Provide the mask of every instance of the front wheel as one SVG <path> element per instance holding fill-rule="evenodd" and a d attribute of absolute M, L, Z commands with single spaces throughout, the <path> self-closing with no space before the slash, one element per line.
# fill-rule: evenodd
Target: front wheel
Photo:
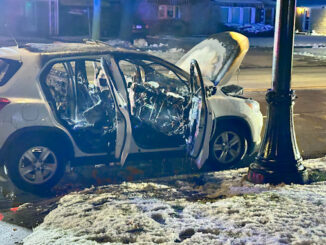
<path fill-rule="evenodd" d="M 25 191 L 31 192 L 35 194 L 42 194 L 49 193 L 52 187 L 56 185 L 63 176 L 65 167 L 65 162 L 61 153 L 58 147 L 51 143 L 46 143 L 44 140 L 33 140 L 26 141 L 14 149 L 12 149 L 6 164 L 6 167 L 8 171 L 8 175 L 14 184 L 19 188 Z"/>
<path fill-rule="evenodd" d="M 245 155 L 247 151 L 247 141 L 242 131 L 236 127 L 232 125 L 225 125 L 218 128 L 217 129 L 211 141 L 210 146 L 210 161 L 211 165 L 215 168 L 227 168 L 232 166 L 238 163 Z"/>

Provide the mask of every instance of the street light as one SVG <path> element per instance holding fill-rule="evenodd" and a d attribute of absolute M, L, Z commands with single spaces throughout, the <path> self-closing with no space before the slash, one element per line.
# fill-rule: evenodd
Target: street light
<path fill-rule="evenodd" d="M 294 92 L 291 88 L 291 80 L 292 70 L 295 16 L 296 0 L 277 0 L 277 6 L 274 43 L 272 88 L 266 93 L 266 100 L 268 104 L 268 114 L 267 125 L 265 129 L 265 134 L 256 161 L 250 165 L 247 177 L 249 181 L 259 184 L 264 183 L 278 184 L 281 183 L 297 183 L 302 184 L 308 182 L 308 175 L 306 170 L 302 163 L 302 159 L 297 145 L 293 121 L 293 109 L 294 101 L 296 97 Z"/>

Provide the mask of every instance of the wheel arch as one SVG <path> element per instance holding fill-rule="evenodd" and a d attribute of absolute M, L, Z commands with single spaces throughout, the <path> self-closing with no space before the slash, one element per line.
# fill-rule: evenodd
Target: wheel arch
<path fill-rule="evenodd" d="M 6 155 L 13 145 L 16 144 L 17 140 L 21 140 L 24 138 L 34 137 L 38 137 L 42 138 L 47 137 L 52 141 L 57 141 L 60 148 L 63 152 L 66 160 L 71 160 L 74 156 L 74 151 L 73 146 L 70 139 L 65 132 L 59 129 L 53 127 L 41 126 L 37 126 L 33 127 L 28 127 L 20 129 L 11 134 L 6 141 L 3 146 L 0 153 L 0 164 L 3 165 L 6 159 Z"/>
<path fill-rule="evenodd" d="M 244 119 L 240 117 L 234 116 L 224 116 L 222 117 L 216 118 L 214 121 L 214 127 L 212 131 L 212 136 L 215 134 L 216 130 L 219 126 L 220 125 L 226 124 L 227 125 L 232 125 L 239 128 L 243 130 L 244 135 L 247 141 L 249 149 L 252 146 L 253 142 L 252 131 L 250 127 L 248 122 Z"/>

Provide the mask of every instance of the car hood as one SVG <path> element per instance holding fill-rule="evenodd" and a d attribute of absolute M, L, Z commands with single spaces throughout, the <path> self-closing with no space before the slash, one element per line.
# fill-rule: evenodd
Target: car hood
<path fill-rule="evenodd" d="M 221 33 L 215 34 L 206 39 L 195 46 L 180 59 L 176 64 L 178 66 L 189 73 L 191 60 L 195 58 L 200 66 L 203 77 L 210 80 L 215 86 L 222 86 L 228 83 L 234 73 L 240 66 L 249 48 L 249 41 L 247 37 L 241 34 L 234 32 L 225 32 Z"/>

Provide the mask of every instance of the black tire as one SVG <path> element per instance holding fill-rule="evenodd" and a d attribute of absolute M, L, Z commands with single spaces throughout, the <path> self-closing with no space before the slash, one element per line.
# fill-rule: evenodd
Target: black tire
<path fill-rule="evenodd" d="M 215 131 L 214 135 L 210 143 L 210 148 L 209 165 L 214 169 L 226 169 L 234 166 L 242 160 L 246 154 L 247 150 L 247 141 L 244 132 L 239 128 L 232 124 L 222 125 L 218 127 Z"/>
<path fill-rule="evenodd" d="M 8 175 L 11 180 L 19 189 L 39 195 L 46 195 L 50 193 L 52 188 L 58 183 L 63 176 L 65 171 L 65 160 L 59 147 L 56 146 L 55 142 L 51 142 L 47 139 L 43 138 L 21 138 L 17 141 L 16 141 L 9 152 L 6 162 L 6 166 L 8 173 Z M 25 157 L 32 152 L 33 152 L 34 157 L 38 163 L 33 164 L 29 157 Z M 36 172 L 42 174 L 42 180 L 37 181 Z M 20 173 L 24 170 L 29 173 L 24 175 Z M 43 152 L 45 160 L 40 160 Z M 42 164 L 43 166 L 34 167 L 36 164 Z M 51 152 L 45 157 L 47 153 L 46 149 Z M 55 161 L 56 161 L 56 164 L 50 164 Z"/>

